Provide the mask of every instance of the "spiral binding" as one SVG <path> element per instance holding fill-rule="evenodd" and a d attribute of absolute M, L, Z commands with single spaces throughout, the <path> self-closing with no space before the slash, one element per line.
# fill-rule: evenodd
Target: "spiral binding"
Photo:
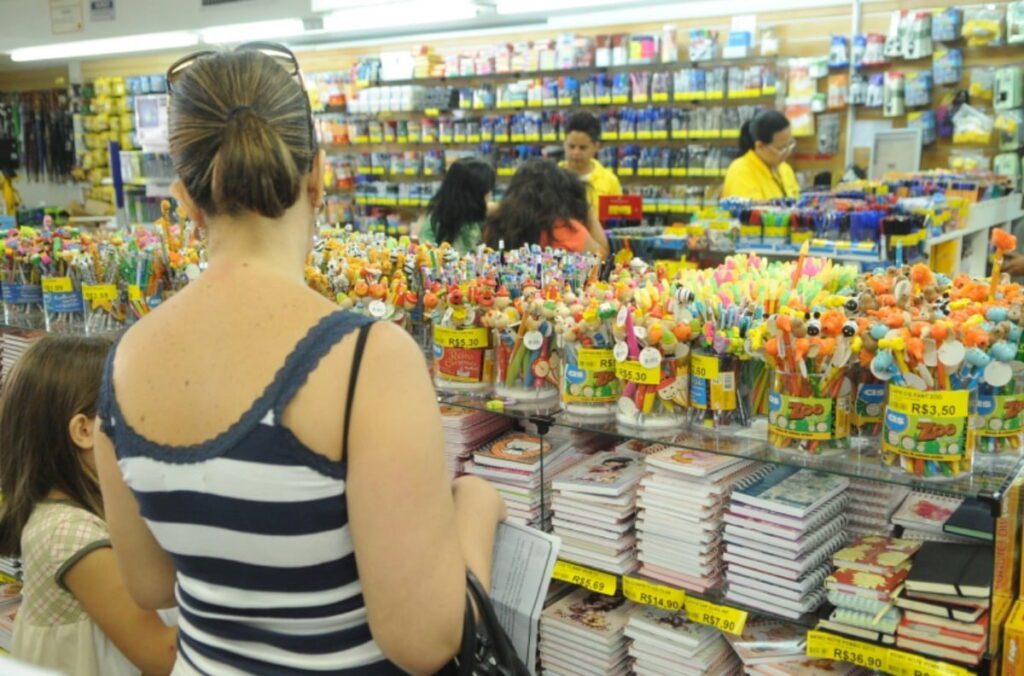
<path fill-rule="evenodd" d="M 827 597 L 829 602 L 838 608 L 861 612 L 870 615 L 872 618 L 885 609 L 892 605 L 875 598 L 870 598 L 833 589 L 829 589 Z"/>
<path fill-rule="evenodd" d="M 872 613 L 837 607 L 828 619 L 832 621 L 860 628 L 882 632 L 889 634 L 895 633 L 901 618 L 901 612 L 895 608 L 891 608 L 876 622 L 877 613 Z"/>

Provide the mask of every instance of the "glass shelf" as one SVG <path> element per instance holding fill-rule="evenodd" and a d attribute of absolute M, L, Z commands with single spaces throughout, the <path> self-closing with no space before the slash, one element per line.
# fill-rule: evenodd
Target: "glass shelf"
<path fill-rule="evenodd" d="M 540 425 L 542 432 L 554 428 L 599 433 L 626 439 L 633 439 L 691 450 L 699 450 L 763 462 L 812 469 L 854 478 L 883 482 L 984 500 L 993 505 L 993 514 L 997 516 L 1001 499 L 1013 480 L 1024 470 L 1024 457 L 1017 455 L 992 456 L 975 454 L 973 473 L 962 478 L 948 481 L 929 481 L 891 470 L 880 459 L 877 450 L 851 450 L 841 455 L 811 456 L 776 451 L 768 447 L 766 440 L 766 420 L 759 429 L 756 422 L 749 432 L 728 436 L 703 433 L 688 429 L 658 430 L 644 430 L 623 426 L 613 421 L 568 415 L 556 404 L 546 406 L 512 405 L 505 403 L 503 411 L 488 407 L 488 399 L 438 392 L 438 401 L 452 406 L 485 411 Z"/>

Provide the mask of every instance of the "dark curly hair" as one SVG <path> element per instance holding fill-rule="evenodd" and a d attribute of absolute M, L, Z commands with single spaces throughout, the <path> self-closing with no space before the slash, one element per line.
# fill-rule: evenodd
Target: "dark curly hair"
<path fill-rule="evenodd" d="M 432 198 L 427 208 L 427 219 L 433 225 L 438 244 L 444 242 L 455 243 L 464 225 L 484 222 L 487 210 L 486 195 L 494 190 L 496 173 L 493 167 L 485 161 L 471 157 L 457 160 L 449 167 L 438 191 Z"/>
<path fill-rule="evenodd" d="M 572 219 L 585 224 L 588 218 L 587 188 L 577 176 L 549 161 L 538 159 L 531 159 L 524 163 L 513 177 L 497 210 L 488 221 L 484 233 L 484 240 L 489 247 L 498 248 L 501 242 L 507 248 L 517 248 L 524 245 L 539 243 L 541 234 L 546 232 L 550 241 L 555 225 L 568 224 Z"/>

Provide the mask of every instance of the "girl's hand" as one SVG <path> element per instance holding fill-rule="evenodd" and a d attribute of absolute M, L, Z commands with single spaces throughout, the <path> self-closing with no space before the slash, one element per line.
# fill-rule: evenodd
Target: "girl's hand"
<path fill-rule="evenodd" d="M 1016 252 L 1009 252 L 1005 254 L 1001 270 L 1004 273 L 1008 274 L 1012 277 L 1024 277 L 1024 256 Z"/>

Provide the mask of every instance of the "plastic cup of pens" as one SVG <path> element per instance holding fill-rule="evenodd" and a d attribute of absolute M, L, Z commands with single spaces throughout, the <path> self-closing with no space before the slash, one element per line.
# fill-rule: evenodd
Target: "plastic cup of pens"
<path fill-rule="evenodd" d="M 562 409 L 572 415 L 591 417 L 610 417 L 614 416 L 621 389 L 615 368 L 616 362 L 611 348 L 584 347 L 574 342 L 564 344 L 559 349 L 562 370 L 560 384 L 560 397 Z"/>
<path fill-rule="evenodd" d="M 872 374 L 868 369 L 857 364 L 850 368 L 849 379 L 852 385 L 853 404 L 850 419 L 850 432 L 852 447 L 863 452 L 877 452 L 881 435 L 886 393 L 886 385 Z"/>
<path fill-rule="evenodd" d="M 975 442 L 975 432 L 970 414 L 972 393 L 969 389 L 928 390 L 897 384 L 891 380 L 887 385 L 887 400 L 883 424 L 881 449 L 882 459 L 893 471 L 927 481 L 951 481 L 971 474 Z"/>
<path fill-rule="evenodd" d="M 49 332 L 74 332 L 82 330 L 84 321 L 84 306 L 80 287 L 68 276 L 43 277 L 41 281 L 45 328 Z"/>
<path fill-rule="evenodd" d="M 1019 454 L 1024 446 L 1024 382 L 1024 374 L 1018 373 L 1006 384 L 998 388 L 984 383 L 979 388 L 974 405 L 974 421 L 977 434 L 977 449 L 980 455 Z"/>
<path fill-rule="evenodd" d="M 689 423 L 692 428 L 703 435 L 722 436 L 750 426 L 749 392 L 741 389 L 743 382 L 740 376 L 741 360 L 738 356 L 730 354 L 719 354 L 704 348 L 696 348 L 691 355 L 689 373 Z"/>
<path fill-rule="evenodd" d="M 463 393 L 480 393 L 489 392 L 492 388 L 494 365 L 494 353 L 491 342 L 491 333 L 487 328 L 470 323 L 466 326 L 446 325 L 435 324 L 432 329 L 433 343 L 433 367 L 435 384 L 439 389 Z"/>
<path fill-rule="evenodd" d="M 554 344 L 553 327 L 549 321 L 526 314 L 517 326 L 495 329 L 495 392 L 498 396 L 516 403 L 544 404 L 557 402 L 559 396 L 559 376 L 557 351 Z"/>
<path fill-rule="evenodd" d="M 0 285 L 0 291 L 3 297 L 4 320 L 6 324 L 23 328 L 37 328 L 44 324 L 43 296 L 41 284 L 26 282 L 32 277 L 24 278 L 14 276 L 3 281 Z"/>
<path fill-rule="evenodd" d="M 615 350 L 616 366 L 615 372 L 621 391 L 616 408 L 616 421 L 623 426 L 640 430 L 666 430 L 683 428 L 686 423 L 688 380 L 688 356 L 665 355 L 655 347 L 645 347 L 634 358 L 630 355 L 625 343 L 618 343 Z"/>
<path fill-rule="evenodd" d="M 128 312 L 117 284 L 110 283 L 82 284 L 82 297 L 84 302 L 85 316 L 85 332 L 89 335 L 98 335 L 120 331 L 125 328 Z"/>
<path fill-rule="evenodd" d="M 769 445 L 776 451 L 801 455 L 824 456 L 841 454 L 851 449 L 850 422 L 852 406 L 852 386 L 845 376 L 845 369 L 838 369 L 825 373 L 812 373 L 775 371 L 769 398 Z"/>

